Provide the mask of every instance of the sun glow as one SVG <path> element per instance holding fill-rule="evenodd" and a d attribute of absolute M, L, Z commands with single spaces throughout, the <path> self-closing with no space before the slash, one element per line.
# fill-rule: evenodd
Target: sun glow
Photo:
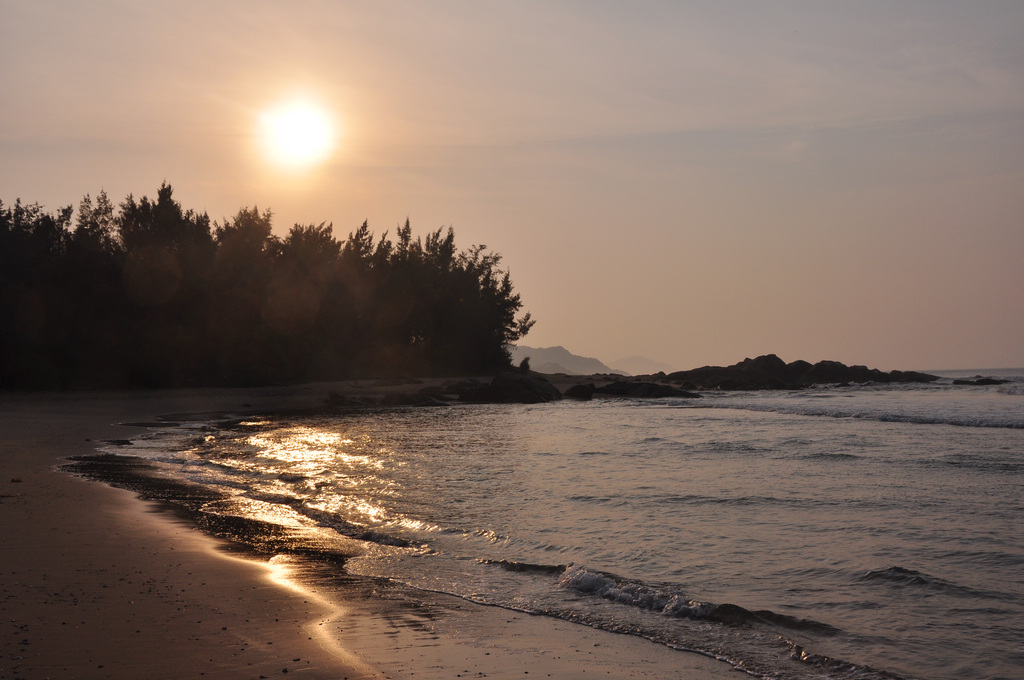
<path fill-rule="evenodd" d="M 260 136 L 265 154 L 273 164 L 289 169 L 303 169 L 322 163 L 330 157 L 334 150 L 336 139 L 336 126 L 330 115 L 322 108 L 309 102 L 296 100 L 283 103 L 264 112 L 260 117 Z"/>

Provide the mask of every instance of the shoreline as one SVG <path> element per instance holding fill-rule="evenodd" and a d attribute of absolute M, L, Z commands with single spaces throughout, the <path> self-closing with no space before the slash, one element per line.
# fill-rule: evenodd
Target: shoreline
<path fill-rule="evenodd" d="M 69 456 L 94 455 L 102 440 L 126 439 L 139 432 L 158 414 L 275 411 L 321 407 L 329 391 L 360 393 L 380 387 L 345 383 L 321 383 L 280 388 L 175 390 L 138 392 L 12 395 L 0 396 L 0 424 L 6 434 L 0 446 L 0 539 L 7 548 L 0 580 L 0 610 L 4 631 L 0 654 L 0 679 L 27 677 L 261 678 L 297 672 L 308 678 L 523 677 L 525 671 L 550 677 L 593 677 L 595 672 L 614 677 L 650 677 L 652 659 L 670 656 L 683 679 L 735 677 L 732 667 L 705 656 L 673 650 L 636 637 L 603 632 L 568 622 L 480 606 L 446 595 L 430 595 L 413 607 L 399 588 L 357 579 L 325 578 L 313 563 L 287 554 L 264 560 L 237 556 L 225 543 L 132 492 L 83 479 L 57 469 Z"/>
<path fill-rule="evenodd" d="M 377 670 L 340 649 L 328 649 L 311 629 L 329 612 L 323 607 L 276 583 L 269 565 L 229 554 L 218 540 L 138 499 L 134 493 L 83 479 L 55 469 L 69 456 L 94 454 L 100 440 L 125 438 L 145 429 L 117 424 L 151 419 L 155 413 L 191 410 L 237 410 L 244 403 L 268 403 L 283 396 L 264 391 L 188 391 L 5 396 L 0 401 L 0 425 L 5 433 L 0 448 L 0 540 L 5 547 L 0 590 L 3 642 L 0 646 L 0 678 L 40 677 L 259 678 L 298 672 L 309 678 L 381 678 Z M 300 388 L 284 401 L 304 403 L 314 390 Z"/>

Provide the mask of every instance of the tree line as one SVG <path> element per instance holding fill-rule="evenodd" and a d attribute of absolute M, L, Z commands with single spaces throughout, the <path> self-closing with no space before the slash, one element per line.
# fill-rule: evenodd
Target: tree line
<path fill-rule="evenodd" d="M 387 232 L 377 238 L 365 222 L 344 240 L 334 238 L 332 224 L 295 224 L 282 239 L 272 233 L 272 212 L 246 207 L 222 223 L 212 222 L 207 214 L 184 209 L 173 197 L 172 187 L 164 182 L 154 199 L 128 197 L 116 208 L 104 192 L 83 198 L 76 212 L 70 205 L 49 213 L 37 204 L 0 205 L 0 388 L 53 389 L 277 384 L 313 380 L 394 376 L 482 374 L 510 366 L 507 345 L 525 335 L 533 324 L 497 255 L 480 245 L 457 251 L 451 227 L 414 238 L 408 219 L 391 239 Z"/>

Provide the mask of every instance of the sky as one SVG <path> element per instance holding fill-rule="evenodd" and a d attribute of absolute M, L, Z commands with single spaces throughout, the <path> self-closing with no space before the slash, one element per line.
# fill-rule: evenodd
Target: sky
<path fill-rule="evenodd" d="M 774 353 L 788 361 L 829 359 L 892 371 L 1024 367 L 1024 2 L 926 0 L 642 2 L 576 1 L 288 2 L 208 0 L 179 2 L 0 0 L 0 201 L 39 203 L 52 211 L 104 190 L 112 200 L 154 195 L 165 180 L 183 205 L 223 222 L 245 206 L 271 210 L 280 236 L 294 224 L 329 222 L 342 239 L 366 220 L 378 236 L 409 219 L 416 234 L 451 226 L 460 249 L 481 243 L 499 254 L 536 325 L 523 344 L 557 346 L 610 363 L 637 354 L 683 369 Z M 322 161 L 299 167 L 275 161 L 261 145 L 261 120 L 283 102 L 300 100 L 318 109 L 332 125 L 335 145 Z"/>

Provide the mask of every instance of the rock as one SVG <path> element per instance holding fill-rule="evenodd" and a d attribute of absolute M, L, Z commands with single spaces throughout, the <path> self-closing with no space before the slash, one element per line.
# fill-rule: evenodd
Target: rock
<path fill-rule="evenodd" d="M 508 372 L 500 374 L 493 379 L 490 384 L 484 387 L 470 388 L 463 391 L 460 396 L 461 401 L 475 403 L 543 403 L 561 399 L 562 395 L 556 387 L 543 377 L 533 374 L 529 374 Z"/>
<path fill-rule="evenodd" d="M 747 390 L 778 389 L 792 388 L 792 383 L 787 364 L 774 355 L 767 355 L 754 359 L 746 359 L 742 362 L 729 367 L 708 366 L 688 371 L 680 371 L 669 374 L 668 378 L 675 382 L 692 384 L 702 389 Z"/>
<path fill-rule="evenodd" d="M 1010 382 L 1009 380 L 990 378 L 985 378 L 979 377 L 975 379 L 957 379 L 953 381 L 953 385 L 985 386 L 994 385 L 1001 385 Z"/>
<path fill-rule="evenodd" d="M 591 400 L 595 391 L 595 386 L 592 382 L 585 384 L 575 384 L 566 389 L 562 396 L 569 398 L 587 401 Z"/>
<path fill-rule="evenodd" d="M 420 388 L 415 394 L 429 396 L 437 401 L 446 402 L 454 401 L 458 396 L 458 392 L 445 385 L 438 386 L 434 385 Z"/>
<path fill-rule="evenodd" d="M 902 371 L 894 370 L 889 373 L 890 381 L 900 383 L 913 382 L 915 383 L 932 382 L 939 379 L 938 376 L 914 371 Z"/>
<path fill-rule="evenodd" d="M 803 360 L 798 360 L 787 364 L 787 373 L 789 377 L 802 375 L 812 367 L 812 364 Z"/>
<path fill-rule="evenodd" d="M 467 390 L 487 387 L 489 383 L 476 378 L 464 379 L 466 380 L 449 381 L 445 382 L 442 387 L 443 393 L 450 394 L 460 395 Z"/>
<path fill-rule="evenodd" d="M 894 371 L 888 373 L 858 365 L 848 366 L 836 361 L 821 361 L 813 365 L 805 361 L 797 361 L 787 364 L 774 354 L 748 359 L 728 367 L 710 366 L 669 374 L 668 379 L 701 389 L 742 390 L 796 389 L 820 384 L 912 382 L 930 382 L 938 377 L 923 373 Z"/>
<path fill-rule="evenodd" d="M 800 376 L 801 382 L 808 384 L 826 384 L 848 382 L 889 382 L 880 371 L 871 371 L 863 366 L 856 366 L 848 367 L 837 361 L 820 361 L 814 365 Z"/>

